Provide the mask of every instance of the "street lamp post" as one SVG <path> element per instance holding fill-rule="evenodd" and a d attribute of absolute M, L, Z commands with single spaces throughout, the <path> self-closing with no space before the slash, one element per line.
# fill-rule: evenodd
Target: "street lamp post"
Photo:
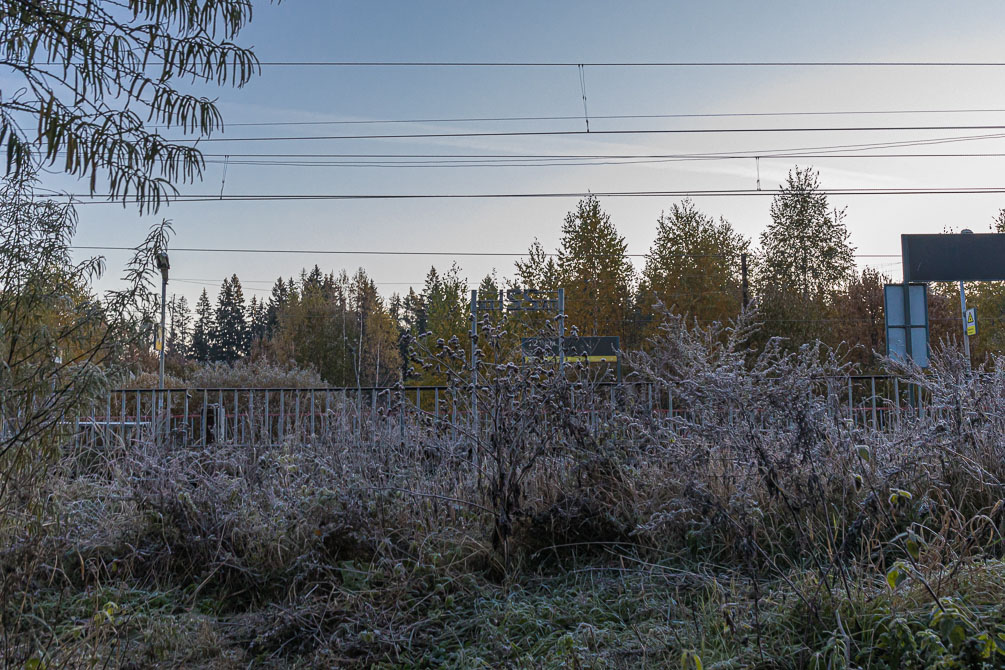
<path fill-rule="evenodd" d="M 165 358 L 166 339 L 165 335 L 166 315 L 166 293 L 168 281 L 168 276 L 170 267 L 169 262 L 169 258 L 166 252 L 158 252 L 155 257 L 156 265 L 162 276 L 161 314 L 159 340 L 159 389 L 163 390 L 164 386 Z"/>
<path fill-rule="evenodd" d="M 164 250 L 155 254 L 156 265 L 162 276 L 161 313 L 159 336 L 156 340 L 159 346 L 159 370 L 158 393 L 158 410 L 163 410 L 163 398 L 165 367 L 166 333 L 166 295 L 170 265 L 168 255 Z M 163 414 L 159 411 L 158 414 Z"/>

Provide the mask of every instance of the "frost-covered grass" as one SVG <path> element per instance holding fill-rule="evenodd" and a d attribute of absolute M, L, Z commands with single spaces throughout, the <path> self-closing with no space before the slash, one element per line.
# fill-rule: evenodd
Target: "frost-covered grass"
<path fill-rule="evenodd" d="M 852 427 L 836 415 L 819 379 L 848 370 L 833 354 L 809 347 L 791 355 L 771 346 L 755 357 L 744 346 L 746 326 L 733 331 L 687 329 L 672 317 L 647 354 L 631 362 L 641 376 L 668 386 L 693 411 L 670 422 L 650 420 L 631 407 L 610 421 L 593 424 L 566 404 L 583 390 L 541 367 L 486 366 L 478 399 L 484 421 L 477 436 L 462 431 L 456 439 L 430 428 L 419 445 L 334 436 L 252 449 L 223 444 L 199 451 L 144 444 L 64 452 L 32 486 L 4 492 L 0 581 L 3 610 L 0 653 L 7 667 L 240 668 L 334 667 L 805 668 L 977 668 L 1005 666 L 1005 571 L 1001 539 L 1005 469 L 1005 372 L 968 370 L 957 354 L 943 352 L 930 373 L 901 369 L 943 410 L 909 418 L 887 433 Z M 449 344 L 436 360 L 450 364 Z"/>

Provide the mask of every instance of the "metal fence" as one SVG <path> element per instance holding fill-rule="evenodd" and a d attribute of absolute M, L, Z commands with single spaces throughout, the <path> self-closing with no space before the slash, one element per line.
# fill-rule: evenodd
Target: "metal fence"
<path fill-rule="evenodd" d="M 109 393 L 103 404 L 95 404 L 72 420 L 77 442 L 97 445 L 154 439 L 177 445 L 205 445 L 217 442 L 275 445 L 289 439 L 322 439 L 339 436 L 361 441 L 421 439 L 431 434 L 456 436 L 472 426 L 472 415 L 466 391 L 440 386 L 398 388 L 238 388 L 141 390 L 119 389 Z M 835 417 L 857 428 L 887 430 L 907 417 L 940 411 L 932 406 L 923 392 L 891 376 L 853 376 L 821 379 L 819 393 Z M 650 383 L 604 383 L 586 387 L 572 398 L 572 409 L 594 425 L 621 411 L 653 421 L 684 419 L 694 424 L 702 421 L 701 407 L 686 406 L 669 388 Z"/>

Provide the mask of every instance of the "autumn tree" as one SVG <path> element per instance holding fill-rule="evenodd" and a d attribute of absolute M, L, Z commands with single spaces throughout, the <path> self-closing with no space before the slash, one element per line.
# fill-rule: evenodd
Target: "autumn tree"
<path fill-rule="evenodd" d="M 566 312 L 569 326 L 578 328 L 582 335 L 621 335 L 630 309 L 634 270 L 626 254 L 627 244 L 611 222 L 609 215 L 602 210 L 596 197 L 591 195 L 579 202 L 577 209 L 567 214 L 562 230 L 563 234 L 557 260 L 558 279 L 566 290 Z"/>
<path fill-rule="evenodd" d="M 811 168 L 797 168 L 791 171 L 771 205 L 771 222 L 760 238 L 761 248 L 758 260 L 758 297 L 766 324 L 766 335 L 782 335 L 794 344 L 822 338 L 829 324 L 828 303 L 831 295 L 848 281 L 854 267 L 854 249 L 849 242 L 850 233 L 844 223 L 845 209 L 831 209 L 826 193 L 821 190 L 818 173 Z"/>
<path fill-rule="evenodd" d="M 400 376 L 401 360 L 398 347 L 398 328 L 377 292 L 376 286 L 361 268 L 352 278 L 344 272 L 325 275 L 316 268 L 302 273 L 299 285 L 292 280 L 285 284 L 286 296 L 278 310 L 272 344 L 276 355 L 281 361 L 316 370 L 329 383 L 340 386 L 369 386 L 395 383 Z"/>
<path fill-rule="evenodd" d="M 844 288 L 835 292 L 831 299 L 830 310 L 831 319 L 824 335 L 824 341 L 834 347 L 844 345 L 848 347 L 850 359 L 865 369 L 876 366 L 876 356 L 885 354 L 884 284 L 893 283 L 891 278 L 872 268 L 866 268 L 859 274 L 853 275 Z"/>
<path fill-rule="evenodd" d="M 405 325 L 410 335 L 420 340 L 424 346 L 435 349 L 439 340 L 446 342 L 456 336 L 466 343 L 470 343 L 470 296 L 467 283 L 460 275 L 460 269 L 455 263 L 444 273 L 432 266 L 427 274 L 421 295 L 411 291 L 405 301 L 409 313 Z M 414 384 L 434 384 L 443 383 L 444 377 L 431 370 L 415 370 L 408 381 Z"/>
<path fill-rule="evenodd" d="M 725 321 L 740 312 L 742 302 L 741 279 L 741 257 L 749 249 L 749 242 L 724 219 L 717 221 L 700 211 L 689 198 L 661 213 L 657 223 L 656 236 L 642 271 L 638 303 L 643 314 L 651 314 L 656 301 L 701 321 Z"/>
<path fill-rule="evenodd" d="M 349 286 L 356 326 L 359 332 L 357 349 L 358 353 L 354 360 L 357 367 L 356 371 L 358 384 L 364 381 L 371 386 L 388 386 L 398 382 L 400 377 L 401 359 L 398 343 L 400 334 L 393 320 L 385 307 L 374 282 L 363 270 L 359 269 L 353 277 Z"/>
<path fill-rule="evenodd" d="M 522 289 L 533 289 L 549 291 L 559 288 L 559 268 L 552 254 L 548 254 L 539 240 L 535 239 L 529 249 L 526 259 L 515 261 L 516 273 L 514 287 Z"/>
<path fill-rule="evenodd" d="M 821 297 L 847 280 L 854 266 L 854 249 L 849 242 L 850 234 L 844 222 L 845 209 L 831 209 L 826 194 L 821 191 L 818 173 L 811 168 L 801 169 L 797 167 L 789 175 L 779 194 L 774 197 L 771 207 L 771 222 L 761 236 L 760 274 L 762 281 L 792 290 L 805 299 Z"/>

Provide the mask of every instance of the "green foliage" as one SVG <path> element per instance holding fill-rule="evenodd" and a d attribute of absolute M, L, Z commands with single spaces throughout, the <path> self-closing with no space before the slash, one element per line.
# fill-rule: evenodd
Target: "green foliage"
<path fill-rule="evenodd" d="M 196 361 L 206 362 L 211 360 L 214 350 L 213 335 L 216 329 L 214 312 L 206 290 L 204 288 L 196 305 L 196 318 L 192 336 L 191 354 Z"/>
<path fill-rule="evenodd" d="M 201 2 L 166 0 L 72 0 L 57 2 L 3 1 L 0 5 L 0 58 L 8 68 L 9 92 L 0 103 L 0 143 L 6 145 L 7 174 L 22 175 L 38 161 L 87 180 L 91 194 L 97 192 L 99 176 L 107 182 L 110 197 L 125 201 L 133 197 L 146 211 L 157 208 L 178 182 L 199 180 L 204 166 L 202 155 L 194 146 L 165 140 L 148 122 L 203 136 L 222 128 L 222 119 L 214 100 L 179 89 L 179 82 L 245 85 L 259 69 L 254 53 L 232 42 L 252 17 L 250 0 L 208 0 Z"/>
<path fill-rule="evenodd" d="M 848 242 L 850 235 L 844 222 L 844 210 L 831 210 L 825 193 L 821 192 L 818 173 L 811 168 L 803 169 L 796 167 L 789 175 L 779 194 L 773 199 L 771 207 L 771 222 L 761 236 L 760 278 L 763 283 L 790 290 L 805 299 L 823 297 L 847 280 L 854 265 L 853 249 Z"/>
<path fill-rule="evenodd" d="M 361 269 L 351 277 L 345 273 L 323 275 L 317 266 L 311 272 L 302 274 L 300 283 L 278 281 L 273 291 L 277 320 L 273 330 L 271 345 L 275 357 L 281 362 L 315 370 L 330 384 L 340 386 L 359 386 L 389 385 L 397 382 L 400 376 L 400 359 L 397 329 L 380 296 L 372 279 Z"/>
<path fill-rule="evenodd" d="M 716 320 L 725 321 L 739 313 L 741 303 L 740 267 L 741 257 L 749 249 L 749 241 L 735 231 L 729 223 L 723 219 L 718 222 L 698 210 L 693 201 L 686 199 L 659 215 L 656 237 L 646 259 L 639 287 L 639 305 L 644 313 L 651 313 L 653 305 L 657 300 L 703 322 Z"/>
<path fill-rule="evenodd" d="M 242 287 L 237 276 L 224 280 L 218 294 L 211 338 L 211 360 L 232 363 L 248 353 L 250 346 L 250 333 Z"/>
<path fill-rule="evenodd" d="M 611 222 L 610 216 L 601 209 L 598 199 L 592 195 L 579 202 L 576 210 L 568 213 L 562 228 L 562 236 L 557 263 L 559 285 L 566 289 L 566 301 L 567 327 L 579 329 L 580 334 L 594 336 L 623 335 L 625 324 L 631 305 L 634 270 L 626 255 L 628 245 Z"/>

